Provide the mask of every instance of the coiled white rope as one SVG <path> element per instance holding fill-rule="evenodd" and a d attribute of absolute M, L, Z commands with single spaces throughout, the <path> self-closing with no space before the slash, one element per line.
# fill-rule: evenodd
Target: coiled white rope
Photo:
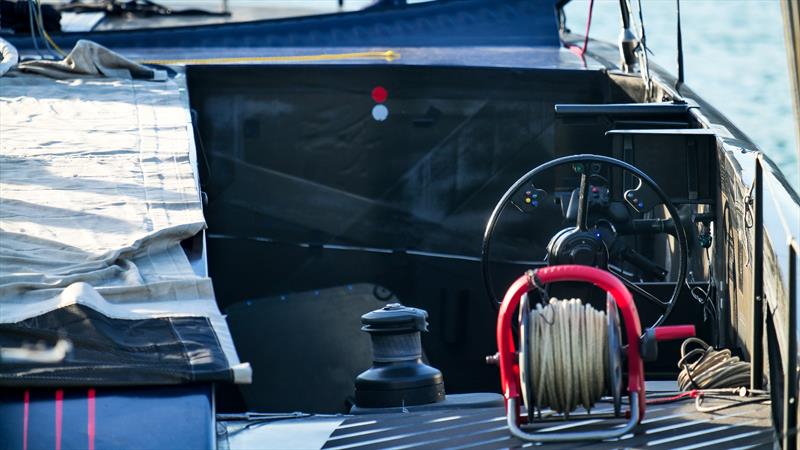
<path fill-rule="evenodd" d="M 531 350 L 528 355 L 531 371 L 530 375 L 535 405 L 528 405 L 529 410 L 549 408 L 557 412 L 567 414 L 580 405 L 589 410 L 603 396 L 606 386 L 608 344 L 607 339 L 607 322 L 605 312 L 596 310 L 589 304 L 583 305 L 580 299 L 560 300 L 552 298 L 547 306 L 538 305 L 530 312 L 528 329 Z"/>
<path fill-rule="evenodd" d="M 681 370 L 677 380 L 680 389 L 684 391 L 692 389 L 712 389 L 735 388 L 749 386 L 751 365 L 732 355 L 729 349 L 716 350 L 699 338 L 688 338 L 681 344 L 681 358 L 677 365 Z M 698 348 L 687 351 L 691 344 L 697 344 Z"/>

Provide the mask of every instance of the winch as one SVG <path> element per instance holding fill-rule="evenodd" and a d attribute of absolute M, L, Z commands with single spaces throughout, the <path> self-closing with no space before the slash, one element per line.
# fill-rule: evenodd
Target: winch
<path fill-rule="evenodd" d="M 398 303 L 393 303 L 362 316 L 362 331 L 369 333 L 372 341 L 373 365 L 355 379 L 355 398 L 357 406 L 363 408 L 378 408 L 398 406 L 413 406 L 440 402 L 445 399 L 445 394 L 443 378 L 440 370 L 422 363 L 421 332 L 428 330 L 427 312 L 421 309 L 404 306 Z"/>
<path fill-rule="evenodd" d="M 607 271 L 588 266 L 562 265 L 529 271 L 515 281 L 504 295 L 497 322 L 497 340 L 502 392 L 505 398 L 508 425 L 513 435 L 524 440 L 542 442 L 601 440 L 619 437 L 631 431 L 644 418 L 646 403 L 643 359 L 654 359 L 657 354 L 657 342 L 694 336 L 695 331 L 692 325 L 654 327 L 643 333 L 635 304 L 630 293 L 619 279 Z M 591 408 L 606 395 L 613 403 L 612 417 L 629 418 L 623 426 L 599 431 L 577 432 L 531 432 L 526 430 L 540 418 L 543 409 L 562 414 L 565 419 L 581 405 L 591 416 L 606 417 L 610 414 L 591 414 Z M 547 284 L 566 281 L 591 283 L 607 292 L 606 312 L 596 310 L 578 300 L 551 300 L 545 305 L 537 300 Z M 623 411 L 623 357 L 627 357 L 627 381 L 628 411 Z M 627 345 L 623 345 L 620 316 L 622 320 Z M 514 329 L 515 312 L 519 320 L 518 334 Z M 515 342 L 515 334 L 519 335 L 519 353 Z M 523 405 L 528 414 L 520 413 Z"/>

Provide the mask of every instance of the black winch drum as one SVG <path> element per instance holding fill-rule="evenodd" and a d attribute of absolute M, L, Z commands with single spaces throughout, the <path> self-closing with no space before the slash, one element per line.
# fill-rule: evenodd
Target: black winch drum
<path fill-rule="evenodd" d="M 380 408 L 414 406 L 439 402 L 445 400 L 444 382 L 440 371 L 422 362 L 421 332 L 427 330 L 427 312 L 421 309 L 406 307 L 396 302 L 362 316 L 362 331 L 368 332 L 372 340 L 373 358 L 373 366 L 359 375 L 355 382 L 355 404 L 361 408 Z"/>

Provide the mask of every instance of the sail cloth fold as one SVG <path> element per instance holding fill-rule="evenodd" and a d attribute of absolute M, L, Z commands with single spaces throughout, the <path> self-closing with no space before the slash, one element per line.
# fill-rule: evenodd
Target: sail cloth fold
<path fill-rule="evenodd" d="M 250 367 L 239 362 L 226 322 L 218 310 L 211 283 L 202 269 L 195 269 L 180 243 L 205 229 L 195 166 L 194 144 L 184 75 L 160 83 L 120 78 L 84 78 L 60 80 L 20 73 L 0 79 L 0 305 L 0 347 L 14 347 L 67 337 L 75 347 L 63 363 L 46 367 L 0 364 L 0 384 L 158 384 L 205 380 L 248 382 Z"/>
<path fill-rule="evenodd" d="M 18 67 L 21 71 L 35 73 L 57 79 L 71 79 L 77 76 L 101 76 L 128 79 L 132 78 L 159 81 L 167 80 L 166 71 L 153 69 L 133 61 L 94 42 L 86 40 L 79 40 L 69 54 L 65 56 L 63 60 L 56 61 L 48 60 L 33 60 L 20 63 Z"/>

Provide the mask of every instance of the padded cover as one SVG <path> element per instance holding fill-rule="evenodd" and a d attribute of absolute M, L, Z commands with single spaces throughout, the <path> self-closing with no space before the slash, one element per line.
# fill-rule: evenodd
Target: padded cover
<path fill-rule="evenodd" d="M 206 378 L 247 381 L 250 368 L 240 365 L 225 322 L 218 310 L 210 280 L 205 274 L 202 259 L 195 270 L 179 243 L 200 233 L 205 227 L 195 171 L 195 151 L 185 85 L 183 76 L 160 83 L 136 80 L 87 78 L 58 81 L 35 75 L 13 73 L 0 78 L 0 289 L 0 345 L 14 346 L 36 342 L 62 328 L 77 347 L 66 363 L 40 367 L 32 371 L 7 366 L 0 373 L 0 384 L 32 382 L 58 384 L 80 380 L 100 384 L 181 382 Z M 89 339 L 115 319 L 130 321 L 122 329 L 136 330 L 139 352 L 166 352 L 132 366 L 124 341 L 109 334 L 99 340 Z M 150 319 L 162 319 L 161 324 L 179 318 L 192 326 L 172 329 L 171 341 L 188 345 L 159 346 L 167 328 L 149 329 Z M 159 376 L 149 377 L 159 357 L 181 362 Z M 194 349 L 190 335 L 203 335 L 202 344 Z M 47 314 L 76 304 L 84 307 L 53 314 Z"/>

